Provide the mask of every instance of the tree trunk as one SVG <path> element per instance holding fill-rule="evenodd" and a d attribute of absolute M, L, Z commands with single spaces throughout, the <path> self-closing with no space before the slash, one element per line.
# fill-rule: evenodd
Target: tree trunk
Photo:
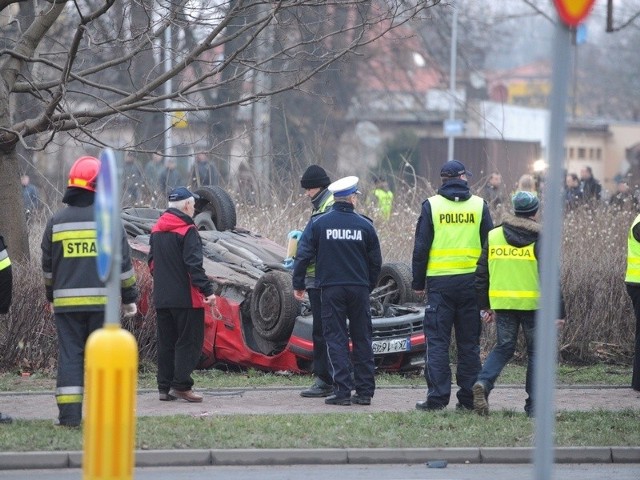
<path fill-rule="evenodd" d="M 0 234 L 4 237 L 10 258 L 14 260 L 29 259 L 29 239 L 27 230 L 25 213 L 19 176 L 19 163 L 15 151 L 8 153 L 0 152 L 0 203 L 3 207 L 3 212 L 0 216 Z M 39 242 L 40 238 L 32 238 L 31 242 Z"/>

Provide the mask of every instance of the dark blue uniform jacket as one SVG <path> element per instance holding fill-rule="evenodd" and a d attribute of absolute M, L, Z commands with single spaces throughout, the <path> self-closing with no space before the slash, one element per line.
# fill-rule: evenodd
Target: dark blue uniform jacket
<path fill-rule="evenodd" d="M 347 285 L 367 286 L 371 291 L 374 287 L 381 268 L 382 259 L 378 237 L 371 221 L 354 211 L 353 204 L 337 201 L 328 212 L 323 215 L 312 217 L 305 229 L 298 245 L 293 275 L 293 286 L 295 290 L 304 290 L 306 269 L 309 263 L 316 258 L 316 287 Z"/>

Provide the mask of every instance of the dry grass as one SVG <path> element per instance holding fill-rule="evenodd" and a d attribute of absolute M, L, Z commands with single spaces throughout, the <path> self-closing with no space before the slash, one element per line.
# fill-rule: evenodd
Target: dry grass
<path fill-rule="evenodd" d="M 627 231 L 635 215 L 629 212 L 615 212 L 603 207 L 593 210 L 578 210 L 566 216 L 561 275 L 569 320 L 559 342 L 563 360 L 588 363 L 602 361 L 626 364 L 631 363 L 635 319 L 624 285 Z M 10 312 L 0 321 L 0 370 L 52 370 L 56 363 L 56 336 L 52 316 L 46 309 L 40 267 L 40 243 L 43 227 L 42 222 L 31 222 L 32 259 L 26 262 L 14 262 L 14 300 Z M 393 216 L 388 222 L 382 221 L 363 196 L 358 210 L 373 218 L 380 238 L 384 261 L 411 263 L 415 224 L 419 214 L 422 201 L 434 193 L 430 185 L 422 182 L 417 189 L 404 184 L 404 193 L 396 193 Z M 298 184 L 280 185 L 279 192 L 291 192 L 285 200 L 274 194 L 271 201 L 262 206 L 238 199 L 237 209 L 238 225 L 285 245 L 287 232 L 293 229 L 303 229 L 309 217 L 309 200 L 302 195 Z M 140 346 L 141 365 L 155 360 L 155 331 L 154 312 L 151 308 L 148 314 L 125 323 L 124 327 L 134 331 Z M 484 352 L 491 348 L 495 334 L 491 327 L 483 333 L 482 347 Z M 139 279 L 142 288 L 149 288 L 149 278 Z M 501 212 L 495 212 L 494 218 L 499 222 Z M 363 185 L 362 189 L 365 193 L 369 186 Z"/>

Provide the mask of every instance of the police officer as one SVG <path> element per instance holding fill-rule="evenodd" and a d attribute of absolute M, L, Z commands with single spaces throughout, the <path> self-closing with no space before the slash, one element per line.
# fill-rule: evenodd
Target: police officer
<path fill-rule="evenodd" d="M 482 246 L 493 226 L 488 207 L 482 198 L 471 194 L 467 182 L 467 177 L 471 175 L 461 162 L 455 160 L 444 163 L 440 173 L 442 183 L 436 195 L 425 200 L 416 227 L 412 263 L 413 278 L 412 288 L 421 296 L 427 286 L 427 303 L 425 308 L 424 331 L 426 337 L 425 372 L 427 387 L 427 400 L 416 403 L 416 408 L 420 410 L 442 410 L 449 404 L 451 389 L 451 370 L 449 364 L 449 352 L 452 328 L 456 330 L 457 362 L 458 408 L 473 409 L 472 387 L 481 368 L 479 339 L 481 330 L 480 315 L 475 296 L 474 273 Z"/>
<path fill-rule="evenodd" d="M 490 231 L 476 268 L 476 286 L 478 305 L 483 312 L 483 319 L 487 324 L 496 321 L 497 342 L 495 346 L 488 356 L 473 388 L 474 400 L 474 410 L 481 415 L 487 415 L 489 411 L 488 398 L 498 376 L 515 352 L 520 325 L 525 339 L 528 357 L 525 388 L 527 395 L 524 409 L 528 416 L 533 416 L 532 384 L 535 349 L 535 315 L 538 308 L 540 292 L 539 279 L 539 233 L 541 229 L 536 220 L 540 201 L 535 194 L 527 191 L 517 191 L 512 198 L 514 215 L 505 214 L 502 225 Z M 564 318 L 564 305 L 561 300 L 560 319 Z M 562 324 L 564 320 L 559 320 L 558 324 Z"/>
<path fill-rule="evenodd" d="M 305 279 L 305 283 L 312 314 L 313 364 L 313 372 L 316 377 L 314 384 L 300 393 L 301 397 L 327 397 L 333 393 L 332 378 L 329 369 L 326 344 L 322 330 L 321 305 L 321 296 L 320 289 L 315 286 L 315 260 L 313 260 L 307 268 Z M 317 165 L 310 165 L 305 171 L 301 178 L 301 186 L 305 191 L 305 195 L 311 200 L 312 206 L 311 218 L 326 212 L 334 204 L 334 198 L 331 192 L 327 189 L 331 182 L 329 177 L 324 169 Z"/>
<path fill-rule="evenodd" d="M 0 314 L 7 314 L 12 300 L 12 267 L 5 242 L 3 237 L 0 235 Z M 12 417 L 9 416 L 0 412 L 0 423 L 4 423 L 7 424 L 12 422 Z"/>
<path fill-rule="evenodd" d="M 372 330 L 369 295 L 374 286 L 380 271 L 382 262 L 378 237 L 370 220 L 354 211 L 358 192 L 357 187 L 358 177 L 344 177 L 328 186 L 329 190 L 333 193 L 335 202 L 330 211 L 323 215 L 312 217 L 301 237 L 297 252 L 293 276 L 293 286 L 296 299 L 300 300 L 304 297 L 306 268 L 316 258 L 316 286 L 321 289 L 322 321 L 333 385 L 334 394 L 325 399 L 325 403 L 331 405 L 370 405 L 375 390 L 374 359 L 371 340 Z M 351 374 L 351 362 L 349 348 L 349 336 L 353 343 L 353 380 Z M 351 395 L 353 389 L 357 392 Z"/>
<path fill-rule="evenodd" d="M 53 309 L 59 345 L 57 374 L 56 397 L 59 411 L 58 426 L 77 427 L 81 424 L 84 376 L 84 353 L 86 340 L 93 331 L 103 326 L 107 300 L 105 284 L 100 280 L 97 269 L 96 224 L 94 217 L 94 204 L 97 177 L 100 169 L 100 160 L 90 156 L 83 156 L 76 160 L 69 173 L 68 185 L 62 200 L 67 206 L 56 212 L 48 222 L 43 235 L 41 246 L 46 297 Z M 135 303 L 138 291 L 125 231 L 123 226 L 121 230 L 122 260 L 120 268 L 121 295 L 124 316 L 134 316 L 137 310 Z"/>
<path fill-rule="evenodd" d="M 626 288 L 627 292 L 631 299 L 636 320 L 634 358 L 631 385 L 633 390 L 640 391 L 640 214 L 634 220 L 629 230 L 628 238 L 627 261 L 625 280 Z"/>

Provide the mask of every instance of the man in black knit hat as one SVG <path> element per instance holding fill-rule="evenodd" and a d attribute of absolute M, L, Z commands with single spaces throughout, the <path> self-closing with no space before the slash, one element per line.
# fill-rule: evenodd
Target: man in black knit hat
<path fill-rule="evenodd" d="M 321 307 L 321 298 L 320 289 L 315 286 L 315 262 L 312 262 L 307 269 L 305 279 L 305 284 L 312 313 L 313 365 L 313 372 L 316 377 L 314 384 L 300 393 L 301 397 L 309 397 L 313 398 L 326 397 L 333 394 L 332 377 L 329 371 L 326 343 L 322 332 Z M 333 195 L 327 188 L 331 181 L 325 170 L 317 165 L 310 165 L 306 170 L 301 178 L 301 186 L 305 191 L 305 195 L 312 201 L 312 218 L 326 212 L 334 203 Z"/>

